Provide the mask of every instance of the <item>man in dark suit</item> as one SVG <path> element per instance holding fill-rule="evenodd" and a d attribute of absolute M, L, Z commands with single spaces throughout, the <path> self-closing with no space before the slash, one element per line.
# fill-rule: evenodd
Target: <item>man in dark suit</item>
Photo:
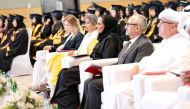
<path fill-rule="evenodd" d="M 123 48 L 119 54 L 118 57 L 118 64 L 123 64 L 130 63 L 139 62 L 143 57 L 151 55 L 153 51 L 153 46 L 150 40 L 147 38 L 142 34 L 146 27 L 147 23 L 146 19 L 144 16 L 137 14 L 135 14 L 129 18 L 128 22 L 126 25 L 126 30 L 127 34 L 131 39 Z M 103 88 L 103 81 L 102 77 L 98 76 L 99 77 L 94 77 L 89 79 L 85 81 L 84 88 L 84 93 L 80 109 L 100 109 L 101 101 L 101 93 L 104 89 Z"/>

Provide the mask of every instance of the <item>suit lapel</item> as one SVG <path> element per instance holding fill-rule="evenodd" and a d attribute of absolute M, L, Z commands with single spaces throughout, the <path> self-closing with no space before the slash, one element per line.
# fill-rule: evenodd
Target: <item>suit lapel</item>
<path fill-rule="evenodd" d="M 139 36 L 136 40 L 130 47 L 127 51 L 125 55 L 125 59 L 124 57 L 123 61 L 124 62 L 127 56 L 136 46 L 139 42 L 140 40 L 143 36 L 141 36 L 143 35 Z"/>

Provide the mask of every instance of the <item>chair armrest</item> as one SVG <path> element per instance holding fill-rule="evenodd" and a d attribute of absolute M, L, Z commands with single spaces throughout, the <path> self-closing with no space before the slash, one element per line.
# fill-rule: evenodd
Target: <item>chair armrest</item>
<path fill-rule="evenodd" d="M 182 83 L 179 77 L 174 76 L 176 75 L 170 74 L 166 74 L 166 75 L 155 77 L 157 78 L 153 77 L 155 78 L 148 78 L 146 79 L 144 84 L 145 86 L 144 85 L 145 91 L 145 93 L 152 91 L 177 91 L 178 87 L 179 87 L 183 84 Z"/>
<path fill-rule="evenodd" d="M 130 81 L 130 72 L 134 65 L 136 65 L 139 63 L 133 63 L 129 64 L 115 65 L 108 66 L 104 66 L 103 69 L 103 80 L 104 90 L 105 90 L 112 85 L 119 83 L 124 82 Z"/>
<path fill-rule="evenodd" d="M 85 72 L 85 68 L 86 70 L 89 66 L 93 65 L 102 66 L 109 65 L 117 63 L 118 59 L 119 58 L 111 58 L 107 59 L 102 59 L 98 60 L 86 61 L 79 64 L 80 72 L 80 79 L 79 92 L 81 97 L 83 93 L 84 83 L 85 80 L 92 77 L 92 74 L 87 72 Z"/>
<path fill-rule="evenodd" d="M 70 68 L 74 66 L 78 66 L 81 62 L 92 60 L 93 59 L 88 56 L 83 57 L 79 58 L 75 58 L 72 56 L 66 56 L 62 58 L 62 68 Z"/>
<path fill-rule="evenodd" d="M 47 57 L 46 57 L 49 53 L 49 52 L 44 50 L 40 50 L 36 52 L 36 58 L 37 62 L 39 60 L 47 61 L 46 60 Z"/>
<path fill-rule="evenodd" d="M 178 91 L 178 97 L 180 101 L 189 101 L 190 103 L 190 86 L 181 86 L 180 88 L 179 86 L 177 93 Z"/>
<path fill-rule="evenodd" d="M 160 78 L 166 75 L 148 75 L 138 74 L 136 75 L 135 75 L 133 79 L 133 83 L 135 87 L 134 88 L 134 102 L 135 100 L 134 104 L 135 108 L 140 108 L 137 106 L 140 106 L 141 100 L 145 93 L 145 82 L 147 79 L 156 78 Z"/>
<path fill-rule="evenodd" d="M 110 59 L 106 59 L 94 60 L 82 62 L 79 66 L 80 68 L 80 72 L 84 72 L 84 70 L 88 68 L 88 67 L 92 65 L 103 66 L 114 64 L 118 62 L 118 58 L 108 58 Z"/>

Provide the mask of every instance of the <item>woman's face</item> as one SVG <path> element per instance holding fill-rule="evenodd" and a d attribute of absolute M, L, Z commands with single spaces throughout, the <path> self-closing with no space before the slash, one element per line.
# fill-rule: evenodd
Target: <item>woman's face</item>
<path fill-rule="evenodd" d="M 100 33 L 102 33 L 105 27 L 105 24 L 104 26 L 102 17 L 99 17 L 97 23 L 97 31 Z M 111 22 L 110 21 L 110 23 L 111 23 Z"/>
<path fill-rule="evenodd" d="M 129 11 L 127 7 L 125 11 L 126 16 L 129 16 Z"/>
<path fill-rule="evenodd" d="M 0 20 L 0 27 L 4 26 L 3 25 L 3 22 L 1 18 Z"/>
<path fill-rule="evenodd" d="M 100 15 L 100 11 L 96 10 L 95 13 L 95 14 L 98 18 Z"/>
<path fill-rule="evenodd" d="M 8 26 L 8 20 L 5 20 L 4 25 L 5 23 L 5 28 L 9 27 Z"/>
<path fill-rule="evenodd" d="M 64 27 L 67 32 L 72 32 L 73 31 L 73 27 L 70 22 L 69 23 L 66 19 L 64 22 Z"/>
<path fill-rule="evenodd" d="M 62 16 L 61 20 L 64 25 L 65 16 Z"/>
<path fill-rule="evenodd" d="M 116 10 L 111 10 L 110 13 L 112 17 L 116 17 Z"/>
<path fill-rule="evenodd" d="M 151 9 L 149 9 L 149 15 L 152 17 L 156 16 L 156 14 L 155 10 Z"/>
<path fill-rule="evenodd" d="M 33 24 L 36 23 L 36 18 L 34 17 L 33 16 L 32 21 Z"/>
<path fill-rule="evenodd" d="M 17 22 L 14 18 L 13 23 L 13 27 L 17 27 Z"/>
<path fill-rule="evenodd" d="M 92 32 L 94 29 L 95 31 L 96 25 L 92 24 L 88 18 L 86 18 L 85 21 L 85 30 L 89 32 Z"/>
<path fill-rule="evenodd" d="M 124 16 L 124 12 L 122 10 L 118 11 L 120 12 L 120 16 Z"/>

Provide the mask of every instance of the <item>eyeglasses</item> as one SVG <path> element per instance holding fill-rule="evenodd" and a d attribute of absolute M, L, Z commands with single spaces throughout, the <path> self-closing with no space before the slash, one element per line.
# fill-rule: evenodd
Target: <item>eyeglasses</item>
<path fill-rule="evenodd" d="M 175 23 L 164 21 L 161 19 L 159 19 L 159 23 L 164 23 L 169 24 L 173 24 Z"/>
<path fill-rule="evenodd" d="M 126 26 L 133 25 L 137 25 L 139 24 L 130 23 L 126 23 Z"/>

